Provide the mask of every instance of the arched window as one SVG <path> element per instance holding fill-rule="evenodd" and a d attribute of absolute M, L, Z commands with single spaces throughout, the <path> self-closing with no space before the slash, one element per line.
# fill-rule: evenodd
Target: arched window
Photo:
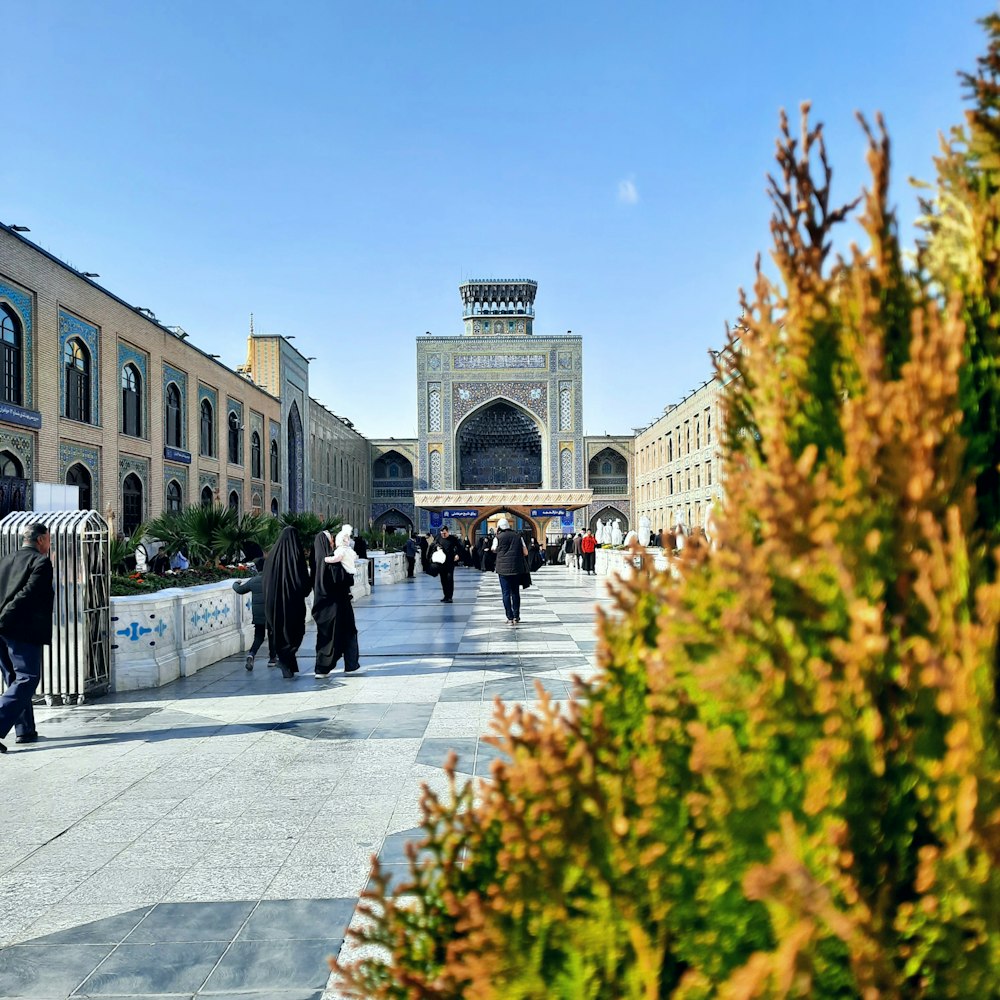
<path fill-rule="evenodd" d="M 172 382 L 167 386 L 166 397 L 166 423 L 165 432 L 166 444 L 172 447 L 183 448 L 181 405 L 181 397 L 179 387 Z"/>
<path fill-rule="evenodd" d="M 254 431 L 251 436 L 251 477 L 258 479 L 262 478 L 262 468 L 261 441 L 258 433 Z"/>
<path fill-rule="evenodd" d="M 214 496 L 211 487 L 206 485 L 202 488 L 200 496 L 200 502 L 203 507 L 212 507 L 214 503 Z"/>
<path fill-rule="evenodd" d="M 229 494 L 228 503 L 229 509 L 233 510 L 234 512 L 239 513 L 240 503 L 239 493 L 234 490 Z"/>
<path fill-rule="evenodd" d="M 10 452 L 4 451 L 0 453 L 0 477 L 7 478 L 23 478 L 23 467 L 17 457 Z"/>
<path fill-rule="evenodd" d="M 66 384 L 66 418 L 89 423 L 91 414 L 90 397 L 90 356 L 84 344 L 78 338 L 70 338 L 66 343 L 64 350 L 64 357 Z"/>
<path fill-rule="evenodd" d="M 240 464 L 241 460 L 240 447 L 241 428 L 238 415 L 235 411 L 230 411 L 228 418 L 228 461 L 232 464 Z"/>
<path fill-rule="evenodd" d="M 252 493 L 252 513 L 259 515 L 262 513 L 262 497 L 260 493 Z"/>
<path fill-rule="evenodd" d="M 122 524 L 124 535 L 131 537 L 142 522 L 143 506 L 143 489 L 142 482 L 136 474 L 130 473 L 124 479 L 122 488 L 123 510 L 123 520 Z"/>
<path fill-rule="evenodd" d="M 180 485 L 176 480 L 171 479 L 167 484 L 166 493 L 166 504 L 168 512 L 180 512 L 182 507 L 182 493 Z"/>
<path fill-rule="evenodd" d="M 270 477 L 272 482 L 280 482 L 280 473 L 279 450 L 277 440 L 272 440 L 270 447 Z"/>
<path fill-rule="evenodd" d="M 278 502 L 276 498 L 272 498 L 270 506 L 270 510 L 272 515 L 276 516 L 279 512 L 279 506 Z"/>
<path fill-rule="evenodd" d="M 81 463 L 77 463 L 68 468 L 66 479 L 67 485 L 78 487 L 78 510 L 92 510 L 92 478 L 89 469 Z"/>
<path fill-rule="evenodd" d="M 399 466 L 396 462 L 389 463 L 388 472 L 389 478 L 395 479 L 399 478 L 400 472 Z"/>
<path fill-rule="evenodd" d="M 200 454 L 207 457 L 214 457 L 214 418 L 212 404 L 208 399 L 202 399 L 200 409 Z"/>
<path fill-rule="evenodd" d="M 126 364 L 121 371 L 122 406 L 122 433 L 140 438 L 142 432 L 141 423 L 141 375 L 134 364 Z"/>
<path fill-rule="evenodd" d="M 4 304 L 0 303 L 0 343 L 3 354 L 2 365 L 3 371 L 2 400 L 17 405 L 22 405 L 21 353 L 22 343 L 21 324 L 14 312 Z"/>

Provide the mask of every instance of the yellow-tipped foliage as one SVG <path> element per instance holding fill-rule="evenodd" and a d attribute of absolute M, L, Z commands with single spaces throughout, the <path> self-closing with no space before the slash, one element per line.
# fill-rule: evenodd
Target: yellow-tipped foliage
<path fill-rule="evenodd" d="M 905 271 L 888 205 L 889 147 L 881 123 L 867 133 L 872 183 L 856 205 L 833 208 L 821 129 L 809 127 L 806 108 L 798 137 L 783 122 L 772 196 L 775 280 L 760 270 L 727 353 L 726 503 L 717 516 L 717 547 L 687 546 L 679 574 L 619 584 L 620 613 L 600 622 L 602 676 L 563 714 L 545 699 L 537 713 L 497 708 L 496 741 L 508 756 L 479 795 L 455 782 L 447 799 L 424 798 L 429 864 L 413 861 L 409 884 L 388 891 L 381 881 L 363 904 L 373 920 L 360 939 L 380 949 L 339 970 L 342 988 L 355 997 L 639 1000 L 766 997 L 859 998 L 991 997 L 1000 994 L 1000 777 L 993 683 L 1000 591 L 984 571 L 985 550 L 968 542 L 976 517 L 977 470 L 966 462 L 959 391 L 967 354 L 966 302 Z M 830 256 L 834 227 L 856 210 L 868 244 L 841 261 Z"/>

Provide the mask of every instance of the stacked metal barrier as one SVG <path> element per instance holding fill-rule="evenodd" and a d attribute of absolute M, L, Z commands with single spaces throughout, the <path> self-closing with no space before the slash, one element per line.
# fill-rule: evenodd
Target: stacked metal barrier
<path fill-rule="evenodd" d="M 59 700 L 83 703 L 86 697 L 107 691 L 110 679 L 110 601 L 109 528 L 103 517 L 95 511 L 31 512 L 11 512 L 0 521 L 0 558 L 22 546 L 21 531 L 28 524 L 41 521 L 49 528 L 54 581 L 53 642 L 46 648 L 39 692 L 51 704 Z"/>

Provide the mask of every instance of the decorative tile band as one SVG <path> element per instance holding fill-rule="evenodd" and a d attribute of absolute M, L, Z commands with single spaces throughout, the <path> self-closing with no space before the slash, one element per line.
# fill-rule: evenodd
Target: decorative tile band
<path fill-rule="evenodd" d="M 545 354 L 489 354 L 487 355 L 454 355 L 452 361 L 454 370 L 481 369 L 543 369 L 547 366 Z"/>

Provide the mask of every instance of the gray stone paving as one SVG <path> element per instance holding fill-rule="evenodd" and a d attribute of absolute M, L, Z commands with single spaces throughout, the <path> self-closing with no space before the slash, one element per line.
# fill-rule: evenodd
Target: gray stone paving
<path fill-rule="evenodd" d="M 594 605 L 605 599 L 600 581 L 560 567 L 546 567 L 522 597 L 522 625 L 506 626 L 496 576 L 461 568 L 456 574 L 455 604 L 439 604 L 440 587 L 429 577 L 381 589 L 356 604 L 363 669 L 357 676 L 312 677 L 313 631 L 306 635 L 298 679 L 287 682 L 260 657 L 252 674 L 236 656 L 159 690 L 108 697 L 86 705 L 37 711 L 41 741 L 0 756 L 0 999 L 62 1000 L 71 997 L 271 998 L 275 1000 L 328 1000 L 326 956 L 338 953 L 375 853 L 386 865 L 403 865 L 405 842 L 418 838 L 420 784 L 445 788 L 442 764 L 449 750 L 458 752 L 460 772 L 486 778 L 497 752 L 479 738 L 488 730 L 495 697 L 528 705 L 536 699 L 536 681 L 558 700 L 567 697 L 573 675 L 593 674 Z"/>

